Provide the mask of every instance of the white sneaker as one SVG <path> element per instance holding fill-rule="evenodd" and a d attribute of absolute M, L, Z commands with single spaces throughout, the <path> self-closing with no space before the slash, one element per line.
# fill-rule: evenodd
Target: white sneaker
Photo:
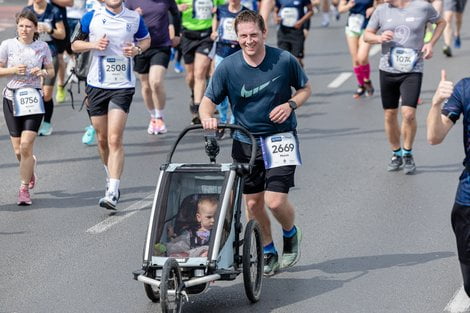
<path fill-rule="evenodd" d="M 116 210 L 116 207 L 119 200 L 120 194 L 119 190 L 117 194 L 114 194 L 116 193 L 106 191 L 105 196 L 99 200 L 99 206 L 105 208 L 109 210 Z"/>

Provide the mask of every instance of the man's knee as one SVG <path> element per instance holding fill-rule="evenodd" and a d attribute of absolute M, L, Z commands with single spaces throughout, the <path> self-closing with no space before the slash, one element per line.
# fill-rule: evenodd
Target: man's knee
<path fill-rule="evenodd" d="M 391 122 L 395 122 L 397 119 L 397 111 L 395 110 L 385 110 L 384 114 L 385 120 L 385 121 L 389 123 Z"/>
<path fill-rule="evenodd" d="M 287 201 L 287 196 L 274 194 L 272 194 L 265 197 L 265 201 L 266 205 L 270 208 L 271 211 L 277 211 L 283 208 L 285 205 Z"/>
<path fill-rule="evenodd" d="M 415 120 L 415 111 L 413 110 L 404 110 L 402 113 L 402 118 L 405 123 L 413 123 Z"/>

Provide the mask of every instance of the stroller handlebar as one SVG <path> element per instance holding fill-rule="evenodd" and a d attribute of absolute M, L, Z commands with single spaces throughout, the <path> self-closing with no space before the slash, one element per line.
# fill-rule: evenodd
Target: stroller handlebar
<path fill-rule="evenodd" d="M 237 125 L 220 123 L 217 128 L 225 129 L 225 128 L 229 129 L 238 130 L 242 132 L 250 138 L 252 145 L 250 160 L 248 164 L 249 168 L 247 170 L 251 169 L 254 165 L 255 160 L 256 156 L 256 149 L 257 145 L 255 137 L 243 127 Z M 168 155 L 166 163 L 168 164 L 171 163 L 172 158 L 177 146 L 183 137 L 190 131 L 199 129 L 203 129 L 202 125 L 191 125 L 187 127 L 182 131 L 181 131 L 177 139 L 173 145 Z"/>

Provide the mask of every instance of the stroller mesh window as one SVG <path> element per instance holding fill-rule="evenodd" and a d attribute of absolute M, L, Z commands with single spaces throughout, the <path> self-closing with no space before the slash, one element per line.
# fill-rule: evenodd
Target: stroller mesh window
<path fill-rule="evenodd" d="M 166 182 L 164 197 L 160 206 L 154 252 L 154 256 L 191 257 L 197 257 L 206 256 L 209 249 L 210 238 L 215 234 L 215 221 L 220 208 L 221 193 L 227 173 L 221 172 L 195 173 L 193 172 L 171 172 Z M 210 215 L 213 215 L 212 224 L 210 226 Z"/>

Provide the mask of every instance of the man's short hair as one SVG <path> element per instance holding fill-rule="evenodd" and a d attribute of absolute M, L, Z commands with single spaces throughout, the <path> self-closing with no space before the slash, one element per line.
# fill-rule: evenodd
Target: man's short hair
<path fill-rule="evenodd" d="M 235 31 L 238 35 L 238 25 L 241 23 L 245 23 L 252 22 L 257 24 L 260 30 L 264 33 L 266 29 L 265 23 L 263 17 L 256 12 L 251 10 L 245 10 L 241 12 L 240 12 L 235 19 L 234 23 Z"/>

